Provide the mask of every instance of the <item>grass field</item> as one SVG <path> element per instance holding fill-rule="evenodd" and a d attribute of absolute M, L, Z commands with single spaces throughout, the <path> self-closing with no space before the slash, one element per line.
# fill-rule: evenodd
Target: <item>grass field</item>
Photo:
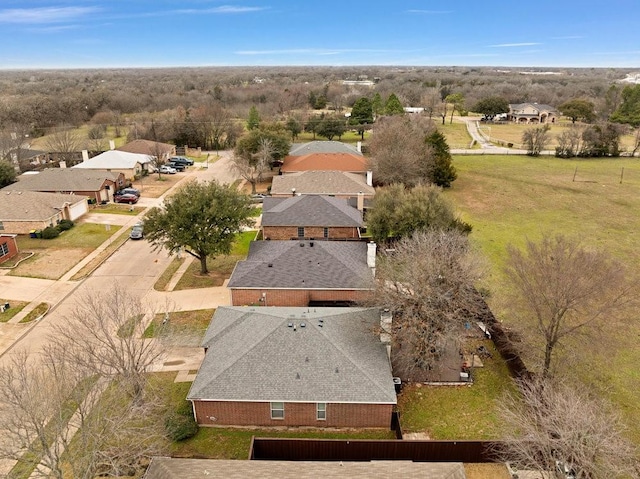
<path fill-rule="evenodd" d="M 438 129 L 445 137 L 450 148 L 457 149 L 462 149 L 471 148 L 471 138 L 467 130 L 466 123 L 453 120 L 455 121 L 450 124 L 448 119 L 443 126 L 442 123 L 436 121 L 436 125 Z"/>
<path fill-rule="evenodd" d="M 489 260 L 489 274 L 485 283 L 492 293 L 491 305 L 497 315 L 506 322 L 513 321 L 496 307 L 503 291 L 508 287 L 502 272 L 505 259 L 505 248 L 509 243 L 521 247 L 526 238 L 539 239 L 543 233 L 560 233 L 578 238 L 586 245 L 608 251 L 629 267 L 631 273 L 636 274 L 640 263 L 640 240 L 637 233 L 640 229 L 640 162 L 633 159 L 609 159 L 565 160 L 553 158 L 534 158 L 523 156 L 455 156 L 454 163 L 458 171 L 458 179 L 446 194 L 457 205 L 464 219 L 473 225 L 472 240 Z M 625 330 L 608 330 L 618 344 L 604 357 L 593 358 L 593 363 L 575 370 L 575 374 L 606 395 L 619 406 L 631 429 L 630 433 L 636 443 L 640 444 L 640 393 L 637 385 L 640 375 L 637 365 L 640 349 L 637 340 L 640 335 L 640 325 L 637 320 L 628 323 Z"/>

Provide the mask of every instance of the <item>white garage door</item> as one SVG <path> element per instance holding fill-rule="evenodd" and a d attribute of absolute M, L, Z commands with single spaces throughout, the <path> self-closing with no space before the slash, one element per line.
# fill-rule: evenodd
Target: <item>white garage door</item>
<path fill-rule="evenodd" d="M 77 203 L 70 206 L 70 220 L 74 221 L 83 215 L 88 212 L 88 205 L 87 201 L 81 201 Z"/>

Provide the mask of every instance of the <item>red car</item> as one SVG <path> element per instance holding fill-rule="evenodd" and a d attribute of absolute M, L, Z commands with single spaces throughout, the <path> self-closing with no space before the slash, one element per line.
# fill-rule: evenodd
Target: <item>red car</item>
<path fill-rule="evenodd" d="M 118 194 L 114 195 L 114 202 L 117 203 L 123 203 L 134 204 L 138 202 L 138 196 L 128 193 L 124 193 L 126 194 L 122 194 L 118 195 Z"/>

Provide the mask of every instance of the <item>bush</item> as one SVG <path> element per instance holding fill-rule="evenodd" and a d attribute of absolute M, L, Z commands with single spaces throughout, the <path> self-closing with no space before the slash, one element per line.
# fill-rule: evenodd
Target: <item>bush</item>
<path fill-rule="evenodd" d="M 70 229 L 74 226 L 74 222 L 65 218 L 58 223 L 57 228 L 60 231 L 66 231 Z"/>
<path fill-rule="evenodd" d="M 50 226 L 44 229 L 43 228 L 41 235 L 42 239 L 53 239 L 59 236 L 59 231 L 54 227 Z"/>
<path fill-rule="evenodd" d="M 188 414 L 184 414 L 184 412 L 171 414 L 165 419 L 165 429 L 168 437 L 175 442 L 182 441 L 193 437 L 197 433 L 199 428 L 190 411 Z"/>

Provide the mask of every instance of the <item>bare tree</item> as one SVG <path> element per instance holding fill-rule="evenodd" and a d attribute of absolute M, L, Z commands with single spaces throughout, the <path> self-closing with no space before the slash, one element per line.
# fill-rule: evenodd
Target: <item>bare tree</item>
<path fill-rule="evenodd" d="M 549 132 L 550 128 L 546 123 L 544 126 L 533 127 L 528 129 L 523 132 L 522 139 L 523 145 L 527 150 L 527 154 L 531 156 L 539 156 L 549 142 L 550 138 Z"/>
<path fill-rule="evenodd" d="M 635 132 L 634 138 L 633 149 L 631 153 L 632 157 L 636 155 L 637 152 L 640 147 L 640 128 L 637 128 Z"/>
<path fill-rule="evenodd" d="M 527 324 L 532 325 L 532 333 L 524 336 L 528 344 L 523 353 L 533 356 L 531 369 L 540 371 L 543 379 L 550 375 L 557 351 L 561 345 L 570 339 L 596 330 L 605 320 L 609 322 L 628 307 L 634 298 L 633 285 L 626 280 L 623 266 L 603 252 L 587 249 L 578 242 L 560 235 L 553 237 L 545 235 L 539 243 L 527 240 L 524 252 L 512 246 L 508 247 L 506 274 L 514 286 L 514 291 L 511 309 Z"/>
<path fill-rule="evenodd" d="M 68 317 L 67 321 L 57 328 L 54 344 L 59 354 L 73 364 L 84 364 L 87 369 L 98 376 L 118 380 L 121 385 L 134 399 L 141 395 L 147 379 L 146 374 L 154 363 L 163 353 L 160 343 L 154 340 L 146 340 L 142 338 L 145 327 L 145 315 L 153 314 L 153 310 L 138 298 L 121 287 L 117 286 L 106 291 L 88 293 L 79 298 L 75 308 Z"/>
<path fill-rule="evenodd" d="M 637 450 L 623 437 L 624 428 L 620 419 L 604 401 L 589 396 L 581 389 L 560 383 L 520 383 L 520 393 L 508 392 L 499 402 L 499 411 L 505 423 L 507 434 L 499 451 L 500 458 L 514 464 L 517 468 L 537 471 L 541 473 L 557 472 L 572 473 L 576 479 L 599 478 L 639 477 Z"/>
<path fill-rule="evenodd" d="M 479 306 L 478 295 L 473 285 L 480 278 L 483 269 L 479 259 L 470 246 L 466 236 L 456 231 L 426 230 L 414 233 L 411 237 L 405 238 L 396 243 L 393 249 L 381 256 L 376 272 L 376 289 L 371 301 L 391 310 L 394 316 L 392 353 L 395 372 L 404 377 L 418 377 L 436 366 L 447 347 L 457 348 L 465 323 L 470 320 Z"/>
<path fill-rule="evenodd" d="M 50 154 L 54 155 L 59 161 L 65 161 L 69 166 L 76 162 L 77 159 L 82 148 L 82 142 L 80 137 L 71 127 L 63 125 L 55 130 L 45 141 L 45 145 Z"/>
<path fill-rule="evenodd" d="M 562 132 L 557 138 L 558 144 L 556 148 L 556 156 L 563 158 L 576 157 L 582 150 L 582 136 L 583 130 L 580 128 L 572 127 Z"/>
<path fill-rule="evenodd" d="M 272 141 L 266 137 L 259 140 L 259 148 L 257 152 L 253 154 L 249 152 L 242 154 L 236 152 L 232 160 L 233 168 L 246 180 L 251 184 L 252 190 L 252 194 L 256 193 L 256 184 L 261 181 L 265 172 L 270 169 L 270 164 L 273 157 L 274 149 Z"/>

